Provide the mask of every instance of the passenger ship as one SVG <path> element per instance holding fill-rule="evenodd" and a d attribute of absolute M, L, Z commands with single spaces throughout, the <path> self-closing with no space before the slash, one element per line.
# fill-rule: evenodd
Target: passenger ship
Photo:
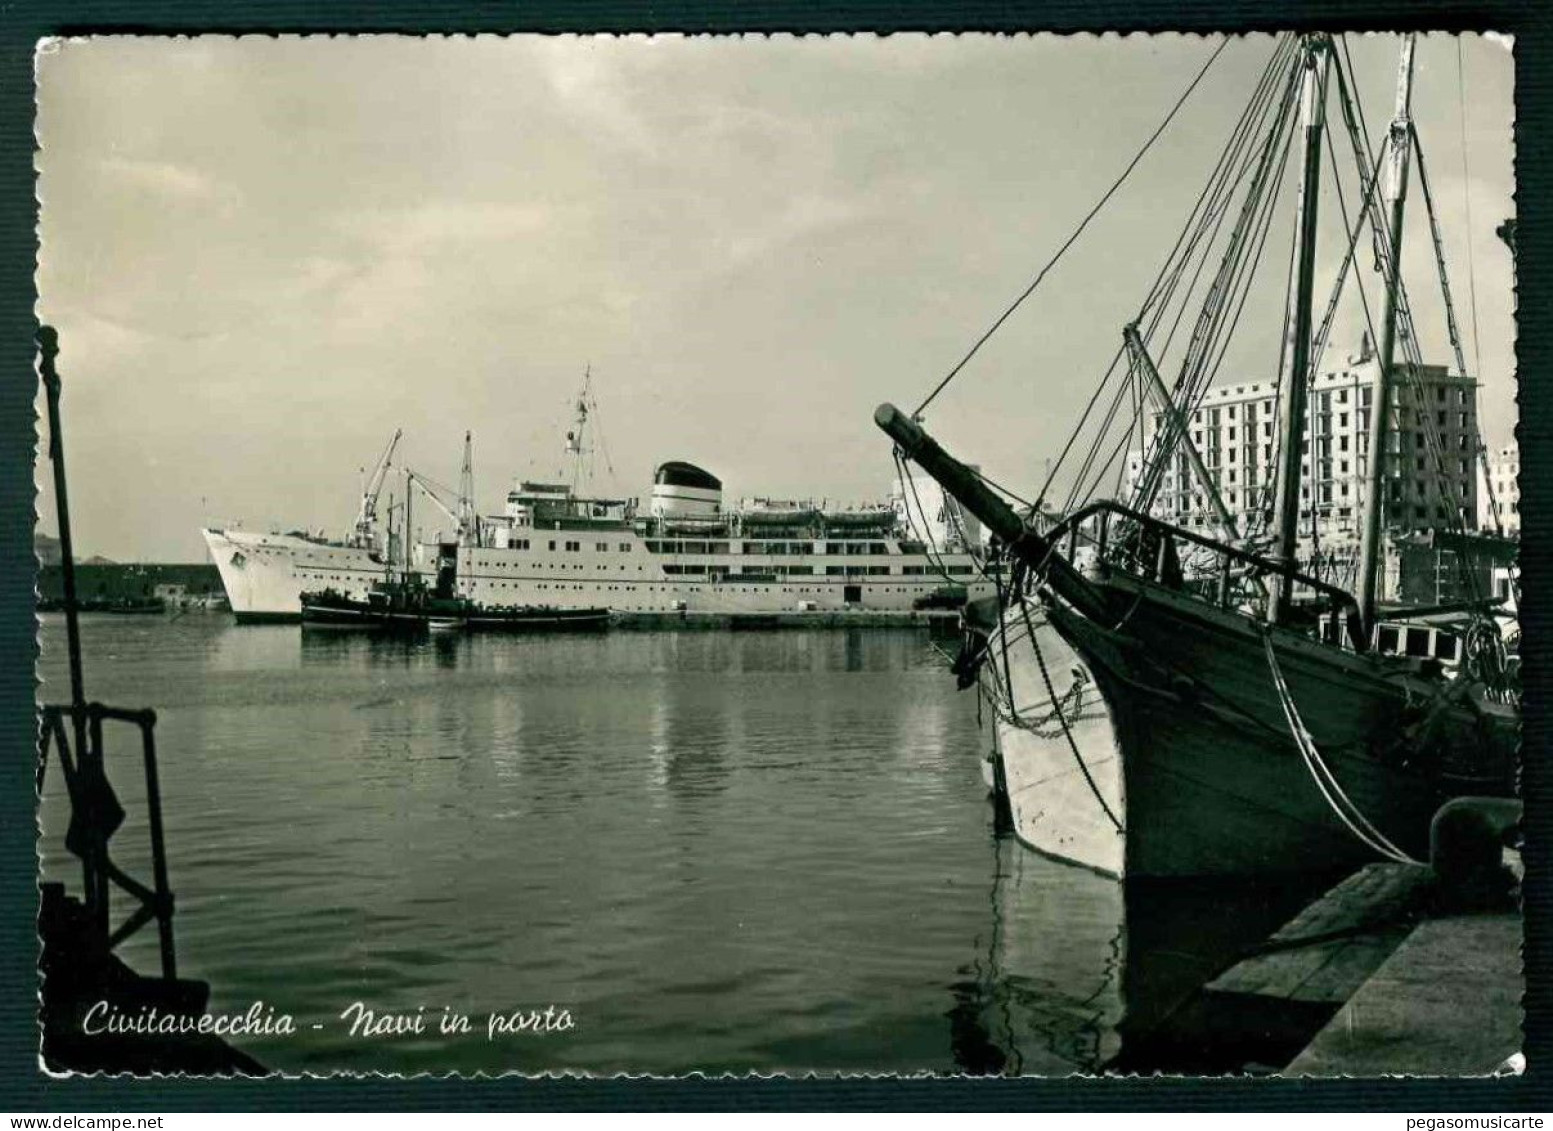
<path fill-rule="evenodd" d="M 508 495 L 503 514 L 475 518 L 467 495 L 456 510 L 437 501 L 459 527 L 453 539 L 420 540 L 412 549 L 412 563 L 430 572 L 454 566 L 456 594 L 488 607 L 604 607 L 624 613 L 763 613 L 858 609 L 905 611 L 953 586 L 974 598 L 991 595 L 994 587 L 982 572 L 979 522 L 929 479 L 908 481 L 889 503 L 843 509 L 807 501 L 751 500 L 726 508 L 720 479 L 692 463 L 671 460 L 656 468 L 647 514 L 636 500 L 584 497 L 570 484 L 518 481 Z M 262 533 L 210 528 L 203 533 L 238 621 L 298 620 L 302 591 L 327 589 L 363 595 L 397 557 L 376 527 L 375 502 L 393 448 L 391 443 L 363 496 L 361 511 L 350 537 L 336 541 L 300 532 Z M 578 425 L 569 436 L 568 451 L 580 459 L 586 402 L 578 402 Z"/>

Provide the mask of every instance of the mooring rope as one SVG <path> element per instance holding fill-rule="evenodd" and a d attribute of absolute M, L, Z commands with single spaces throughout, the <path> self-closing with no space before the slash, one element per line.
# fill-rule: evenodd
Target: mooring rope
<path fill-rule="evenodd" d="M 1106 801 L 1092 775 L 1077 745 L 1066 717 L 1063 713 L 1033 627 L 1030 622 L 1027 605 L 1021 598 L 1019 605 L 1029 637 L 1053 710 L 1082 775 L 1090 790 L 1114 828 L 1119 832 L 1124 832 L 1124 827 Z"/>
<path fill-rule="evenodd" d="M 1397 863 L 1414 864 L 1421 863 L 1397 847 L 1368 820 L 1344 792 L 1321 757 L 1310 733 L 1303 723 L 1278 663 L 1270 631 L 1264 631 L 1263 640 L 1270 671 L 1293 739 L 1322 796 L 1342 823 L 1365 845 L 1379 854 Z"/>

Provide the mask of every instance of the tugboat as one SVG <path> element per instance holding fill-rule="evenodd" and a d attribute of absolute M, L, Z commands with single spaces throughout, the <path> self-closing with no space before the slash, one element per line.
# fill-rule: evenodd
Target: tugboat
<path fill-rule="evenodd" d="M 438 597 L 417 574 L 403 580 L 386 580 L 375 583 L 363 600 L 331 589 L 302 594 L 302 620 L 304 627 L 320 627 L 415 632 L 456 629 L 463 626 L 469 605 L 461 599 Z"/>
<path fill-rule="evenodd" d="M 363 598 L 331 588 L 301 593 L 303 627 L 336 628 L 415 633 L 468 629 L 474 631 L 542 631 L 603 629 L 609 625 L 608 608 L 529 606 L 484 606 L 456 594 L 457 544 L 446 545 L 439 551 L 435 581 L 430 587 L 422 574 L 413 568 L 409 520 L 410 487 L 420 481 L 408 471 L 406 476 L 404 558 L 396 577 L 391 553 L 385 577 L 373 583 Z"/>
<path fill-rule="evenodd" d="M 301 593 L 303 627 L 343 628 L 415 633 L 462 628 L 472 605 L 468 600 L 453 596 L 455 562 L 439 557 L 436 585 L 429 588 L 421 574 L 413 568 L 410 515 L 412 476 L 407 471 L 404 504 L 404 557 L 396 577 L 393 553 L 389 553 L 385 577 L 373 583 L 363 599 L 331 588 Z"/>

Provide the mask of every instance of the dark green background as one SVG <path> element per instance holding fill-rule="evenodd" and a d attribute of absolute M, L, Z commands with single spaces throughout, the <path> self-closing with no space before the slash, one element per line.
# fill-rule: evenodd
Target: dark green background
<path fill-rule="evenodd" d="M 0 1110 L 25 1113 L 238 1109 L 916 1109 L 1181 1110 L 1553 1110 L 1550 1057 L 1549 780 L 1547 548 L 1553 342 L 1549 334 L 1550 92 L 1553 88 L 1553 3 L 1213 3 L 1070 0 L 1060 3 L 734 3 L 729 0 L 508 4 L 415 2 L 103 2 L 0 4 L 0 658 L 0 1099 Z M 1530 1069 L 1522 1078 L 1484 1081 L 1072 1080 L 727 1081 L 411 1080 L 252 1081 L 48 1079 L 36 1068 L 33 801 L 33 459 L 35 377 L 32 348 L 36 209 L 33 193 L 32 49 L 39 36 L 72 32 L 631 31 L 1151 30 L 1252 31 L 1294 27 L 1326 30 L 1495 29 L 1516 34 L 1519 261 L 1519 336 L 1524 596 L 1523 600 L 1527 833 L 1527 1053 Z M 65 373 L 67 437 L 70 374 Z"/>

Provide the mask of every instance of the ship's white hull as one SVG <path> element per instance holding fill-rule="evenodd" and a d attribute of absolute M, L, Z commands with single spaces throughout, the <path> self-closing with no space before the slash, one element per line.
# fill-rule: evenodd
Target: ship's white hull
<path fill-rule="evenodd" d="M 1048 622 L 1039 604 L 1029 601 L 1023 613 L 1017 604 L 1004 611 L 1002 626 L 990 645 L 995 662 L 983 670 L 983 693 L 995 707 L 991 769 L 998 789 L 1005 794 L 1015 836 L 1025 845 L 1058 860 L 1078 864 L 1104 875 L 1121 878 L 1125 869 L 1125 790 L 1116 734 L 1111 714 L 1084 662 Z M 1015 712 L 1007 709 L 1011 688 Z"/>
<path fill-rule="evenodd" d="M 905 611 L 946 583 L 926 557 L 895 552 L 850 555 L 667 555 L 651 552 L 632 531 L 558 533 L 529 539 L 530 549 L 458 548 L 456 593 L 487 607 L 608 608 L 617 612 L 759 613 L 850 608 Z M 203 533 L 237 618 L 244 621 L 300 619 L 300 593 L 329 587 L 351 596 L 364 595 L 372 582 L 384 577 L 385 566 L 364 549 L 316 542 L 293 535 L 207 530 Z M 974 597 L 991 594 L 991 584 L 974 575 L 968 555 L 947 555 L 941 560 L 964 571 L 952 578 Z M 775 580 L 742 580 L 739 571 L 724 576 L 672 574 L 665 569 L 753 571 L 813 569 L 813 575 L 790 573 Z M 436 559 L 435 546 L 421 546 L 416 553 L 417 568 L 429 571 Z M 831 576 L 829 569 L 858 571 Z"/>
<path fill-rule="evenodd" d="M 203 535 L 233 611 L 239 621 L 300 619 L 300 595 L 304 590 L 330 588 L 363 598 L 372 583 L 385 577 L 385 566 L 363 548 L 321 544 L 294 535 L 253 533 L 245 531 L 205 529 Z"/>

